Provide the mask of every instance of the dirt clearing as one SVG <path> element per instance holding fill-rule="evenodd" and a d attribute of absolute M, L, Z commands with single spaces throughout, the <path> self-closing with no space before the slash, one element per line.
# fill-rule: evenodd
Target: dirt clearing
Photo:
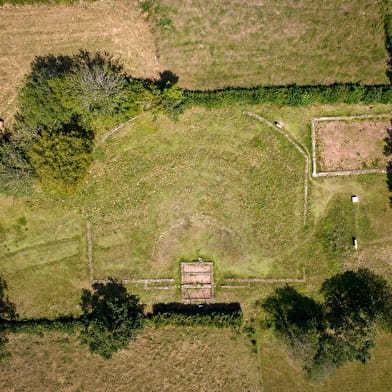
<path fill-rule="evenodd" d="M 387 130 L 391 128 L 391 120 L 386 120 L 369 119 L 358 121 L 321 121 L 316 124 L 316 135 L 318 160 L 321 171 L 360 170 L 361 169 L 384 169 L 387 162 L 387 158 L 384 154 L 384 140 L 387 136 Z"/>

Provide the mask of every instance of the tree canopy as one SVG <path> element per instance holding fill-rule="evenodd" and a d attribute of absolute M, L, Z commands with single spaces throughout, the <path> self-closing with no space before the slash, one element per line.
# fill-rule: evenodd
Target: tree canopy
<path fill-rule="evenodd" d="M 374 345 L 375 331 L 377 327 L 392 330 L 392 288 L 384 278 L 375 274 L 366 268 L 356 271 L 348 271 L 338 274 L 323 282 L 320 291 L 323 301 L 319 302 L 300 293 L 292 287 L 279 288 L 263 302 L 262 307 L 266 312 L 268 323 L 289 346 L 294 357 L 301 361 L 303 368 L 308 376 L 315 379 L 326 377 L 330 372 L 348 361 L 357 360 L 365 363 L 370 357 L 370 350 Z"/>
<path fill-rule="evenodd" d="M 38 178 L 45 189 L 68 193 L 78 187 L 92 160 L 93 143 L 96 134 L 127 120 L 142 111 L 149 110 L 155 111 L 160 110 L 174 117 L 181 111 L 185 100 L 182 89 L 175 84 L 178 78 L 167 71 L 162 73 L 161 79 L 156 81 L 135 79 L 127 75 L 118 59 L 105 52 L 92 53 L 81 49 L 77 54 L 70 56 L 58 55 L 38 56 L 32 61 L 30 73 L 26 76 L 18 95 L 18 109 L 13 128 L 8 130 L 0 141 L 0 175 L 5 184 L 13 184 L 13 179 L 34 174 Z"/>
<path fill-rule="evenodd" d="M 92 352 L 99 354 L 104 358 L 110 358 L 112 354 L 122 348 L 126 348 L 131 339 L 135 337 L 138 330 L 143 327 L 144 315 L 144 305 L 140 304 L 138 296 L 129 294 L 124 286 L 119 282 L 114 279 L 109 278 L 108 283 L 97 283 L 93 285 L 93 291 L 87 290 L 83 290 L 81 301 L 81 307 L 84 315 L 83 320 L 84 328 L 80 335 L 82 343 L 87 344 Z"/>

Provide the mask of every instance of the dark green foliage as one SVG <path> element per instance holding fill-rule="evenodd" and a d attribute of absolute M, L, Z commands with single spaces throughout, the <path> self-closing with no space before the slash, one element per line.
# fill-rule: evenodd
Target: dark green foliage
<path fill-rule="evenodd" d="M 392 330 L 392 289 L 384 278 L 377 275 L 366 269 L 360 269 L 356 271 L 347 271 L 334 276 L 323 283 L 320 292 L 324 299 L 323 303 L 318 303 L 311 298 L 304 296 L 291 287 L 287 286 L 283 288 L 276 289 L 274 294 L 267 298 L 262 305 L 268 316 L 268 325 L 273 327 L 283 341 L 289 346 L 294 357 L 300 360 L 307 375 L 313 379 L 322 379 L 329 375 L 332 371 L 348 361 L 358 360 L 364 364 L 370 357 L 370 349 L 374 346 L 375 328 L 382 328 L 388 330 Z"/>
<path fill-rule="evenodd" d="M 267 298 L 262 305 L 263 309 L 268 313 L 269 317 L 267 321 L 267 326 L 273 326 L 281 338 L 288 344 L 292 351 L 294 356 L 301 359 L 305 368 L 311 366 L 312 360 L 319 348 L 319 342 L 325 329 L 325 325 L 322 306 L 311 298 L 303 295 L 296 291 L 293 287 L 285 286 L 286 287 L 276 289 L 274 294 Z"/>
<path fill-rule="evenodd" d="M 366 326 L 374 324 L 388 328 L 392 327 L 392 289 L 384 278 L 375 274 L 367 269 L 360 269 L 357 271 L 348 271 L 338 274 L 327 280 L 323 283 L 320 291 L 324 298 L 325 317 L 331 328 L 333 328 L 337 335 L 343 335 L 356 329 L 366 329 Z"/>
<path fill-rule="evenodd" d="M 230 327 L 233 328 L 239 328 L 242 323 L 242 311 L 240 305 L 237 303 L 221 304 L 213 304 L 187 305 L 179 303 L 168 303 L 166 304 L 155 304 L 153 307 L 153 313 L 149 315 L 149 320 L 156 326 L 165 326 L 169 325 L 180 326 L 212 326 L 220 328 Z"/>
<path fill-rule="evenodd" d="M 93 132 L 83 129 L 75 120 L 72 123 L 63 125 L 61 129 L 54 131 L 43 131 L 40 136 L 32 145 L 28 155 L 32 166 L 44 189 L 57 191 L 61 193 L 68 193 L 73 191 L 81 182 L 92 160 L 93 140 Z"/>
<path fill-rule="evenodd" d="M 347 84 L 338 84 L 314 86 L 299 86 L 295 85 L 283 86 L 261 86 L 249 88 L 242 88 L 230 87 L 223 89 L 207 91 L 185 91 L 188 106 L 201 106 L 215 108 L 221 107 L 228 104 L 250 104 L 271 103 L 279 105 L 300 106 L 308 105 L 316 103 L 324 104 L 341 103 L 388 103 L 392 102 L 392 90 L 390 85 L 368 86 L 352 83 Z"/>
<path fill-rule="evenodd" d="M 0 276 L 0 361 L 5 358 L 9 356 L 9 352 L 6 349 L 6 344 L 8 343 L 8 339 L 6 335 L 6 320 L 14 320 L 17 316 L 15 305 L 11 302 L 6 294 L 7 284 L 5 280 Z"/>
<path fill-rule="evenodd" d="M 84 327 L 80 336 L 81 342 L 88 345 L 91 351 L 100 355 L 104 358 L 110 358 L 114 352 L 127 347 L 131 339 L 135 337 L 138 330 L 142 328 L 144 320 L 144 305 L 140 304 L 137 296 L 128 294 L 126 288 L 120 283 L 113 279 L 109 279 L 108 284 L 99 283 L 93 284 L 93 293 L 89 290 L 83 290 L 81 305 L 84 314 L 83 321 Z"/>
<path fill-rule="evenodd" d="M 320 223 L 316 236 L 321 243 L 323 244 L 324 248 L 331 258 L 341 257 L 352 249 L 352 238 L 354 234 L 355 220 L 355 207 L 348 197 L 342 195 L 338 195 L 328 203 L 326 215 Z"/>

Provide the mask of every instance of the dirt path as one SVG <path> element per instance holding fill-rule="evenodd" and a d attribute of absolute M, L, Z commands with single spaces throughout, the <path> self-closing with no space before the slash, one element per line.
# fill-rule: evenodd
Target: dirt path
<path fill-rule="evenodd" d="M 288 134 L 278 127 L 273 123 L 259 115 L 246 111 L 242 113 L 259 121 L 264 123 L 279 133 L 287 139 L 297 150 L 305 159 L 304 185 L 304 197 L 303 220 L 303 224 L 306 224 L 308 205 L 308 190 L 309 168 L 309 164 L 310 164 L 308 155 L 300 145 Z"/>
<path fill-rule="evenodd" d="M 125 122 L 110 130 L 104 134 L 102 138 L 98 143 L 98 145 L 102 144 L 103 143 L 111 136 L 122 128 L 126 125 L 130 123 L 143 116 L 143 114 L 141 114 L 131 118 Z"/>

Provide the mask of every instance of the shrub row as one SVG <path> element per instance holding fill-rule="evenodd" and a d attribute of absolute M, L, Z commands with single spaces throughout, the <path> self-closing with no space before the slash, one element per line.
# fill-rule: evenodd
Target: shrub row
<path fill-rule="evenodd" d="M 237 103 L 250 104 L 271 103 L 281 105 L 301 106 L 316 103 L 324 104 L 341 103 L 353 104 L 356 103 L 363 103 L 367 104 L 376 103 L 392 103 L 392 90 L 390 85 L 380 85 L 370 86 L 353 83 L 340 84 L 307 86 L 290 85 L 286 86 L 263 86 L 247 88 L 242 88 L 230 87 L 223 89 L 204 91 L 184 91 L 187 106 L 203 106 L 211 108 L 221 107 L 227 104 L 233 104 Z"/>
<path fill-rule="evenodd" d="M 147 316 L 153 325 L 158 327 L 171 325 L 174 326 L 212 326 L 220 328 L 228 327 L 235 328 L 239 328 L 242 324 L 243 317 L 241 308 L 239 303 L 208 304 L 200 305 L 187 305 L 179 303 L 170 303 L 166 304 L 155 304 L 153 308 L 153 312 Z"/>

